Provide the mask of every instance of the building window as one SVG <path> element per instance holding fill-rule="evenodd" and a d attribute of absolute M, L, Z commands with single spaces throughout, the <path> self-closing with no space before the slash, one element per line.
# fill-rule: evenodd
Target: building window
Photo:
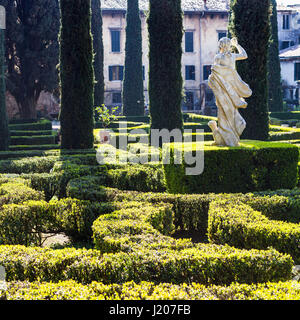
<path fill-rule="evenodd" d="M 122 99 L 121 92 L 113 92 L 112 95 L 112 103 L 114 104 L 118 104 L 122 103 Z"/>
<path fill-rule="evenodd" d="M 211 72 L 211 65 L 204 65 L 203 68 L 203 80 L 208 80 L 208 78 Z"/>
<path fill-rule="evenodd" d="M 189 31 L 190 32 L 185 32 L 185 52 L 194 52 L 194 33 Z"/>
<path fill-rule="evenodd" d="M 295 63 L 294 66 L 294 80 L 296 81 L 300 80 L 300 63 Z"/>
<path fill-rule="evenodd" d="M 293 41 L 282 41 L 280 46 L 280 50 L 282 50 L 287 48 L 291 46 L 294 46 L 295 44 L 295 42 Z"/>
<path fill-rule="evenodd" d="M 185 95 L 185 103 L 188 108 L 189 109 L 193 109 L 194 103 L 194 93 L 192 92 L 186 92 Z"/>
<path fill-rule="evenodd" d="M 109 81 L 122 81 L 123 79 L 123 71 L 124 67 L 122 66 L 117 65 L 115 66 L 109 66 Z"/>
<path fill-rule="evenodd" d="M 145 80 L 145 66 L 142 66 L 143 80 Z"/>
<path fill-rule="evenodd" d="M 227 36 L 227 32 L 225 31 L 218 31 L 218 40 L 220 40 L 222 38 Z"/>
<path fill-rule="evenodd" d="M 288 15 L 284 15 L 282 16 L 283 18 L 282 23 L 283 21 L 282 28 L 282 29 L 286 30 L 290 29 L 290 16 Z"/>
<path fill-rule="evenodd" d="M 288 41 L 282 41 L 281 44 L 281 50 L 288 48 L 290 46 L 290 42 Z"/>
<path fill-rule="evenodd" d="M 195 66 L 193 65 L 188 65 L 186 66 L 185 67 L 185 79 L 188 80 L 195 80 Z"/>
<path fill-rule="evenodd" d="M 113 30 L 109 31 L 111 32 L 111 51 L 114 52 L 120 52 L 120 32 L 121 34 L 120 30 Z"/>

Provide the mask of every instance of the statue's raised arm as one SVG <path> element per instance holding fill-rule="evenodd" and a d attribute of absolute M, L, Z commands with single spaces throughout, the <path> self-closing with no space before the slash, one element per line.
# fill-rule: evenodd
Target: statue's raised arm
<path fill-rule="evenodd" d="M 231 41 L 231 46 L 235 47 L 238 51 L 238 54 L 233 54 L 236 60 L 243 60 L 248 58 L 248 56 L 244 48 L 238 44 L 238 42 L 236 38 L 232 38 Z"/>
<path fill-rule="evenodd" d="M 211 74 L 208 80 L 208 84 L 213 91 L 216 99 L 216 103 L 218 110 L 218 124 L 214 121 L 210 121 L 208 124 L 212 130 L 214 138 L 215 144 L 221 146 L 239 146 L 240 137 L 246 126 L 246 122 L 239 113 L 238 108 L 247 108 L 247 102 L 243 99 L 251 96 L 252 92 L 248 85 L 242 81 L 235 68 L 235 61 L 240 60 L 247 59 L 247 52 L 240 46 L 235 38 L 231 39 L 225 37 L 220 39 L 218 44 L 219 48 L 219 52 L 216 54 Z M 230 52 L 232 46 L 238 50 L 238 54 Z"/>

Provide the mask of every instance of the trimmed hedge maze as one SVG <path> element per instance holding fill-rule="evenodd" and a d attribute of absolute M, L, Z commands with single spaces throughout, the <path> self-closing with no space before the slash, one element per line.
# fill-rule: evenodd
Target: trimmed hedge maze
<path fill-rule="evenodd" d="M 5 267 L 8 287 L 0 293 L 2 299 L 203 299 L 299 299 L 300 286 L 293 278 L 293 267 L 300 262 L 299 244 L 300 202 L 300 193 L 299 189 L 230 194 L 167 194 L 164 171 L 161 165 L 98 165 L 94 150 L 67 152 L 53 150 L 27 157 L 17 157 L 15 153 L 5 154 L 0 162 L 0 265 Z M 60 234 L 68 239 L 68 243 L 47 245 L 47 238 Z"/>

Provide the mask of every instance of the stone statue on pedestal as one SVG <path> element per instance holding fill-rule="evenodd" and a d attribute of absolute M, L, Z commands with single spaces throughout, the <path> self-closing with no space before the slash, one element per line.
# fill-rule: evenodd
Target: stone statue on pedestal
<path fill-rule="evenodd" d="M 208 81 L 208 84 L 213 91 L 216 99 L 216 103 L 218 110 L 218 124 L 214 121 L 210 121 L 208 124 L 212 130 L 215 143 L 214 144 L 218 146 L 239 146 L 240 137 L 246 126 L 246 122 L 240 114 L 238 108 L 247 108 L 247 102 L 243 99 L 251 96 L 252 92 L 248 85 L 244 82 L 242 80 L 236 70 L 236 60 L 240 60 L 247 59 L 247 53 L 238 43 L 236 38 L 231 39 L 224 37 L 219 40 L 219 51 L 215 58 Z M 231 46 L 235 47 L 238 51 L 238 53 L 231 53 Z"/>

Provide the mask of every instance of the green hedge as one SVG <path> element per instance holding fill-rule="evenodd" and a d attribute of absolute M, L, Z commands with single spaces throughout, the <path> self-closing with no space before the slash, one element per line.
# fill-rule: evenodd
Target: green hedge
<path fill-rule="evenodd" d="M 96 282 L 86 285 L 81 284 L 73 280 L 69 280 L 56 283 L 40 282 L 9 282 L 7 290 L 1 290 L 0 295 L 0 300 L 300 300 L 300 289 L 298 283 L 294 281 L 281 282 L 275 283 L 273 282 L 257 284 L 233 284 L 229 286 L 206 286 L 194 283 L 177 285 L 168 283 L 155 284 L 151 282 L 142 282 L 137 284 L 132 281 L 121 284 L 105 284 Z"/>
<path fill-rule="evenodd" d="M 44 201 L 27 201 L 17 204 L 9 204 L 2 206 L 0 214 L 0 243 L 5 244 L 36 245 L 41 246 L 45 238 L 45 234 L 50 234 L 65 233 L 73 242 L 81 240 L 90 241 L 92 234 L 92 225 L 95 220 L 100 214 L 110 212 L 116 209 L 117 205 L 92 203 L 85 201 L 74 199 L 63 199 L 59 200 L 53 200 L 48 202 Z"/>
<path fill-rule="evenodd" d="M 280 252 L 290 254 L 298 265 L 300 261 L 300 248 L 299 244 L 300 234 L 300 225 L 281 221 L 271 220 L 258 211 L 256 211 L 249 206 L 237 200 L 233 203 L 231 199 L 227 199 L 216 201 L 211 203 L 208 216 L 208 235 L 211 242 L 219 244 L 227 244 L 235 247 L 248 249 L 252 248 L 261 249 L 265 249 L 272 247 Z"/>
<path fill-rule="evenodd" d="M 284 281 L 290 279 L 293 265 L 292 259 L 287 255 L 283 255 L 274 250 L 259 251 L 255 250 L 240 250 L 226 246 L 206 245 L 197 245 L 197 247 L 183 250 L 145 250 L 137 252 L 122 252 L 115 254 L 103 254 L 97 250 L 77 249 L 71 248 L 57 249 L 17 246 L 0 246 L 0 264 L 6 269 L 6 281 L 38 281 L 57 282 L 63 280 L 73 280 L 83 283 L 90 283 L 94 281 L 102 282 L 106 284 L 133 281 L 137 282 L 144 281 L 178 283 L 186 283 L 197 282 L 201 284 L 229 284 L 233 282 L 248 283 L 255 283 L 273 281 Z"/>
<path fill-rule="evenodd" d="M 110 169 L 108 172 L 108 180 L 107 185 L 111 187 L 116 188 L 123 190 L 132 190 L 144 192 L 150 191 L 155 192 L 162 192 L 166 190 L 166 187 L 164 179 L 164 171 L 160 168 L 155 168 L 148 166 L 144 166 L 127 166 L 126 168 L 114 169 Z"/>
<path fill-rule="evenodd" d="M 164 168 L 167 186 L 167 190 L 172 193 L 204 193 L 213 192 L 217 193 L 228 192 L 244 192 L 264 190 L 274 190 L 282 188 L 293 188 L 297 185 L 298 177 L 297 166 L 299 154 L 298 147 L 288 144 L 253 141 L 243 141 L 240 147 L 214 147 L 206 143 L 204 149 L 204 170 L 202 174 L 198 175 L 186 175 L 185 169 L 188 167 L 183 160 L 183 164 L 174 164 L 174 158 L 175 150 L 181 151 L 181 144 L 170 144 L 171 154 L 171 160 L 170 164 L 164 164 Z M 184 144 L 185 155 L 194 154 L 196 150 L 203 150 L 203 145 L 191 144 Z"/>
<path fill-rule="evenodd" d="M 276 141 L 291 140 L 295 140 L 300 139 L 300 131 L 298 131 L 294 130 L 296 131 L 282 132 L 269 132 L 269 140 L 272 141 Z"/>
<path fill-rule="evenodd" d="M 225 195 L 211 194 L 177 195 L 162 193 L 146 193 L 131 191 L 123 191 L 116 189 L 101 186 L 101 181 L 96 177 L 83 177 L 69 181 L 67 188 L 67 196 L 84 200 L 97 201 L 135 201 L 155 203 L 170 203 L 175 214 L 174 223 L 177 229 L 189 231 L 196 231 L 204 239 L 207 232 L 208 220 L 208 211 L 211 202 Z M 269 218 L 289 222 L 300 223 L 300 190 L 298 193 L 294 190 L 281 190 L 277 191 L 260 192 L 253 194 L 234 194 L 230 195 L 233 200 L 238 199 L 248 204 L 256 210 L 260 211 Z"/>
<path fill-rule="evenodd" d="M 56 132 L 55 132 L 51 130 L 44 130 L 36 131 L 20 130 L 16 130 L 14 131 L 10 131 L 10 135 L 14 137 L 19 136 L 41 136 L 46 135 L 51 136 L 49 135 L 55 134 L 56 136 Z"/>
<path fill-rule="evenodd" d="M 12 145 L 54 145 L 55 143 L 56 135 L 39 135 L 41 136 L 35 135 L 37 136 L 11 136 L 10 143 Z"/>
<path fill-rule="evenodd" d="M 174 214 L 170 205 L 166 205 L 160 204 L 155 206 L 147 203 L 132 203 L 124 204 L 122 210 L 117 210 L 112 213 L 100 216 L 93 224 L 93 237 L 96 248 L 103 252 L 131 251 L 146 248 L 156 249 L 160 248 L 176 246 L 176 243 L 167 237 L 161 235 L 169 235 L 174 231 L 173 218 Z M 187 245 L 191 246 L 191 242 Z"/>
<path fill-rule="evenodd" d="M 46 156 L 44 157 L 32 157 L 20 159 L 10 160 L 1 160 L 0 163 L 0 173 L 14 173 L 18 174 L 25 173 L 40 173 L 47 172 L 49 173 L 52 168 L 57 160 L 57 157 L 53 156 Z"/>
<path fill-rule="evenodd" d="M 20 146 L 13 146 L 13 148 L 9 151 L 0 152 L 0 160 L 16 159 L 32 157 L 39 157 L 48 155 L 48 153 L 53 151 L 52 149 L 51 151 L 47 149 L 47 151 L 39 149 L 37 150 L 27 149 L 26 146 L 21 146 L 21 149 L 19 148 Z M 59 152 L 61 150 L 55 150 L 55 152 Z M 35 146 L 29 146 L 30 148 Z"/>
<path fill-rule="evenodd" d="M 42 155 L 42 152 L 45 150 L 51 150 L 58 149 L 61 147 L 57 144 L 50 144 L 45 145 L 13 145 L 9 147 L 9 150 L 12 151 L 23 151 L 29 153 L 32 149 L 32 151 L 36 150 L 37 151 L 41 151 L 37 154 Z M 1 154 L 0 157 L 1 159 Z"/>
<path fill-rule="evenodd" d="M 300 120 L 300 112 L 294 111 L 290 112 L 271 112 L 270 115 L 271 118 L 275 118 L 280 120 L 284 120 L 295 119 Z"/>
<path fill-rule="evenodd" d="M 15 131 L 19 130 L 24 131 L 24 130 L 35 131 L 48 130 L 52 130 L 52 122 L 48 120 L 41 120 L 37 122 L 28 123 L 22 122 L 24 123 L 19 123 L 9 124 L 9 126 L 10 130 Z"/>
<path fill-rule="evenodd" d="M 10 119 L 9 122 L 9 124 L 20 124 L 31 123 L 35 123 L 39 121 L 38 119 Z"/>
<path fill-rule="evenodd" d="M 117 117 L 117 120 L 121 121 L 138 122 L 149 123 L 150 121 L 150 117 L 148 116 L 130 116 L 124 117 L 126 116 L 119 116 L 121 117 Z"/>
<path fill-rule="evenodd" d="M 6 204 L 15 204 L 22 203 L 29 200 L 43 200 L 45 195 L 41 192 L 34 190 L 28 186 L 24 180 L 20 179 L 15 179 L 12 183 L 11 179 L 4 178 L 0 177 L 0 215 L 2 211 L 2 206 Z"/>

